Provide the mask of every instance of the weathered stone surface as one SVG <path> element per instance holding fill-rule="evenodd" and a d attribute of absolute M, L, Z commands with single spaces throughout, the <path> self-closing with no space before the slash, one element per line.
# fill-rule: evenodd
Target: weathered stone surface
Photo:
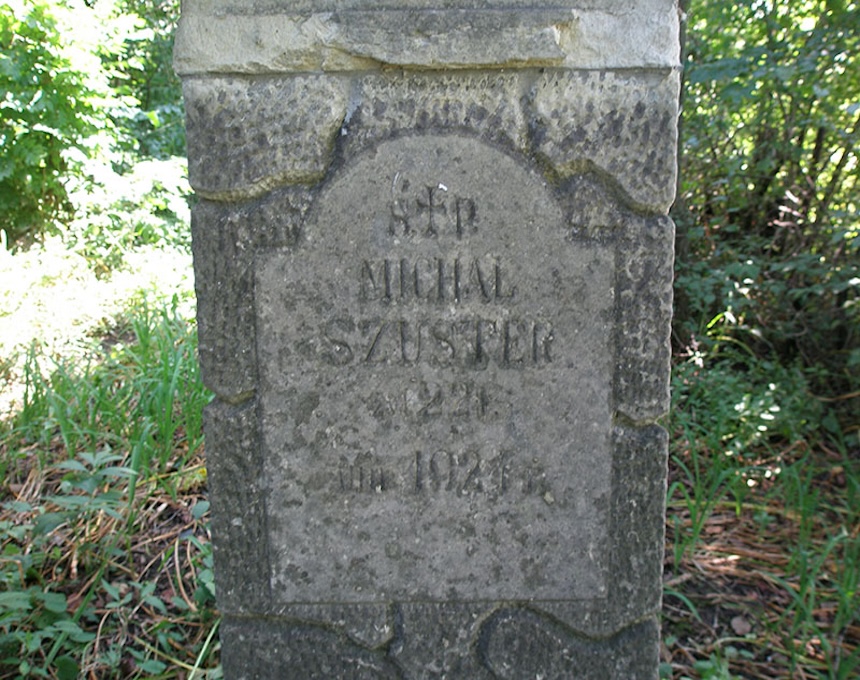
<path fill-rule="evenodd" d="M 276 79 L 186 79 L 183 84 L 186 107 L 186 125 L 189 154 L 189 180 L 197 194 L 218 200 L 234 200 L 257 196 L 285 183 L 311 184 L 320 181 L 330 163 L 333 145 L 347 110 L 347 86 L 339 81 L 314 75 Z"/>
<path fill-rule="evenodd" d="M 267 606 L 263 609 L 268 617 L 275 619 L 298 621 L 340 632 L 348 637 L 357 644 L 368 649 L 375 649 L 392 646 L 403 638 L 403 618 L 400 605 L 393 603 L 371 604 L 325 603 L 309 604 L 281 604 L 274 602 L 270 595 Z"/>
<path fill-rule="evenodd" d="M 444 603 L 420 603 L 399 605 L 400 622 L 398 634 L 389 649 L 392 657 L 403 670 L 404 676 L 413 680 L 427 680 L 439 678 L 468 678 L 472 680 L 493 680 L 493 675 L 476 653 L 482 625 L 492 610 L 492 605 L 487 603 L 461 603 L 452 601 Z"/>
<path fill-rule="evenodd" d="M 616 294 L 618 303 L 617 340 L 617 358 L 615 395 L 617 411 L 633 422 L 640 423 L 652 422 L 666 414 L 670 406 L 669 382 L 671 357 L 670 334 L 672 312 L 673 282 L 674 225 L 668 217 L 631 220 L 619 247 L 617 262 Z"/>
<path fill-rule="evenodd" d="M 221 635 L 233 641 L 229 646 L 225 646 L 222 653 L 224 676 L 231 680 L 329 680 L 335 678 L 350 680 L 406 680 L 404 675 L 383 649 L 374 650 L 362 646 L 337 630 L 296 621 L 249 619 L 226 617 L 222 623 Z"/>
<path fill-rule="evenodd" d="M 454 135 L 433 135 L 389 141 L 356 160 L 318 198 L 297 246 L 259 260 L 256 284 L 260 409 L 271 505 L 282 510 L 269 518 L 273 592 L 285 602 L 359 602 L 516 599 L 526 591 L 533 600 L 604 598 L 610 463 L 614 250 L 594 243 L 569 241 L 560 209 L 542 179 L 516 160 L 481 142 Z"/>
<path fill-rule="evenodd" d="M 238 642 L 223 654 L 225 676 L 241 680 L 308 680 L 333 678 L 430 680 L 441 678 L 484 680 L 539 678 L 598 680 L 656 680 L 660 630 L 655 617 L 637 623 L 606 639 L 584 637 L 548 615 L 525 605 L 505 606 L 488 610 L 481 605 L 433 604 L 404 605 L 395 612 L 395 634 L 382 645 L 368 647 L 337 627 L 287 619 L 255 620 L 226 616 L 221 633 Z"/>
<path fill-rule="evenodd" d="M 346 150 L 360 150 L 408 130 L 412 133 L 449 131 L 465 132 L 524 152 L 529 146 L 528 122 L 521 105 L 521 93 L 528 87 L 521 73 L 495 71 L 454 74 L 446 73 L 415 73 L 406 77 L 396 74 L 372 74 L 360 79 L 351 103 L 351 108 L 340 139 Z"/>
<path fill-rule="evenodd" d="M 619 194 L 612 182 L 607 181 L 594 171 L 567 178 L 560 183 L 558 194 L 563 204 L 571 231 L 571 237 L 588 237 L 600 239 L 616 239 L 627 230 L 629 224 L 640 219 L 640 216 L 627 207 L 622 200 L 625 196 Z"/>
<path fill-rule="evenodd" d="M 542 76 L 532 94 L 536 147 L 562 176 L 595 169 L 626 193 L 634 208 L 665 214 L 673 201 L 676 185 L 676 156 L 679 74 L 675 71 L 648 73 L 569 71 L 553 71 Z"/>
<path fill-rule="evenodd" d="M 607 678 L 657 678 L 659 646 L 659 629 L 654 619 L 636 625 L 609 640 L 595 640 L 582 637 L 546 615 L 524 607 L 502 609 L 492 615 L 482 628 L 477 651 L 484 665 L 491 670 L 493 679 L 518 680 L 525 678 L 575 678 L 579 680 L 603 680 Z"/>
<path fill-rule="evenodd" d="M 249 398 L 256 389 L 257 373 L 254 343 L 255 335 L 253 277 L 252 263 L 259 249 L 292 245 L 298 238 L 300 222 L 310 202 L 311 192 L 301 188 L 280 190 L 258 200 L 228 205 L 202 200 L 192 210 L 192 231 L 198 314 L 199 357 L 204 384 L 225 401 L 236 403 Z"/>
<path fill-rule="evenodd" d="M 218 599 L 220 607 L 229 612 L 257 611 L 267 603 L 269 563 L 267 544 L 265 535 L 266 513 L 263 492 L 265 482 L 261 476 L 263 471 L 254 404 L 252 400 L 241 406 L 232 406 L 215 401 L 206 408 L 204 425 L 207 436 L 207 476 L 209 492 L 217 501 L 212 507 L 215 570 L 218 577 Z"/>
<path fill-rule="evenodd" d="M 497 680 L 540 677 L 633 680 L 657 678 L 667 436 L 655 422 L 668 408 L 668 339 L 672 273 L 672 224 L 665 215 L 673 196 L 678 75 L 677 12 L 674 0 L 184 0 L 175 64 L 185 76 L 191 180 L 202 199 L 192 212 L 201 360 L 205 383 L 218 395 L 205 416 L 224 668 L 227 679 L 372 678 Z"/>
<path fill-rule="evenodd" d="M 664 546 L 664 520 L 663 507 L 666 489 L 667 433 L 660 426 L 632 427 L 617 425 L 613 428 L 613 452 L 608 581 L 611 585 L 607 599 L 587 602 L 560 601 L 555 603 L 541 603 L 539 608 L 566 627 L 584 637 L 607 640 L 636 621 L 655 620 L 660 609 L 662 593 L 662 558 Z M 627 676 L 623 675 L 606 677 L 652 677 L 648 674 Z"/>
<path fill-rule="evenodd" d="M 318 11 L 326 12 L 346 10 L 435 9 L 457 10 L 492 9 L 533 9 L 542 5 L 554 7 L 568 7 L 582 9 L 595 9 L 613 13 L 630 13 L 632 5 L 643 11 L 656 11 L 666 6 L 664 0 L 649 0 L 632 3 L 627 0 L 555 0 L 543 3 L 532 0 L 442 0 L 207 0 L 198 4 L 189 4 L 188 8 L 183 7 L 183 12 L 211 14 L 227 13 L 246 14 L 264 14 L 285 11 L 304 13 Z"/>
<path fill-rule="evenodd" d="M 640 0 L 636 2 L 571 2 L 547 3 L 547 10 L 528 2 L 528 10 L 520 3 L 475 2 L 467 3 L 355 3 L 305 4 L 260 2 L 236 3 L 188 3 L 176 35 L 175 68 L 183 75 L 206 73 L 263 73 L 317 71 L 358 71 L 388 67 L 449 68 L 559 67 L 572 68 L 672 68 L 679 62 L 677 6 L 673 0 Z"/>
<path fill-rule="evenodd" d="M 611 611 L 606 613 L 607 630 L 617 630 L 620 623 L 640 620 L 648 614 L 655 615 L 660 609 L 662 593 L 662 560 L 665 543 L 663 513 L 666 488 L 666 478 L 668 435 L 664 429 L 656 425 L 638 428 L 616 425 L 613 432 L 614 457 L 613 472 L 612 531 L 613 535 L 612 556 L 613 593 L 611 599 Z"/>

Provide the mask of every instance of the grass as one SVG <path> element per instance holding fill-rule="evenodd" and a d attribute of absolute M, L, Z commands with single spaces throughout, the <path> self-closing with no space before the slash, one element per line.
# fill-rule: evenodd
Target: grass
<path fill-rule="evenodd" d="M 847 433 L 838 428 L 826 402 L 810 396 L 801 369 L 774 365 L 741 352 L 722 350 L 705 355 L 693 353 L 676 363 L 667 521 L 666 585 L 664 609 L 663 678 L 807 678 L 848 679 L 860 676 L 860 446 L 856 427 Z"/>
<path fill-rule="evenodd" d="M 29 349 L 22 364 L 23 393 L 16 412 L 0 428 L 0 464 L 4 477 L 0 507 L 0 678 L 191 678 L 220 678 L 208 518 L 202 450 L 201 411 L 209 396 L 200 383 L 196 359 L 194 326 L 182 314 L 178 296 L 166 305 L 153 306 L 139 296 L 87 352 L 76 352 L 73 359 L 47 357 L 40 349 Z"/>
<path fill-rule="evenodd" d="M 200 410 L 210 397 L 200 383 L 195 356 L 195 333 L 187 286 L 175 295 L 126 293 L 110 310 L 77 327 L 74 341 L 52 342 L 49 336 L 4 354 L 0 368 L 17 402 L 0 427 L 0 678 L 219 678 L 218 611 L 215 607 Z M 713 344 L 676 358 L 673 413 L 667 423 L 671 436 L 661 676 L 668 678 L 854 678 L 860 673 L 860 450 L 857 427 L 840 426 L 832 411 L 834 401 L 813 398 L 805 372 L 759 359 L 740 347 Z M 60 274 L 40 287 L 46 299 L 64 300 Z M 72 267 L 64 285 L 79 286 L 81 273 Z"/>

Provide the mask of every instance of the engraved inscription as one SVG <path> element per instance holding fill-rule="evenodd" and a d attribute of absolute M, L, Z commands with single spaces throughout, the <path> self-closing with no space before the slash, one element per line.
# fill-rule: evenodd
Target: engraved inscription
<path fill-rule="evenodd" d="M 453 195 L 445 184 L 441 183 L 420 187 L 416 192 L 408 179 L 399 173 L 394 178 L 392 192 L 395 196 L 390 206 L 389 233 L 393 236 L 434 238 L 450 235 L 460 239 L 478 231 L 478 214 L 476 202 L 471 198 Z"/>
<path fill-rule="evenodd" d="M 339 487 L 342 492 L 355 493 L 382 493 L 388 489 L 390 477 L 381 464 L 371 453 L 367 452 L 358 455 L 352 462 L 345 456 L 340 457 L 338 468 L 338 479 Z"/>
<path fill-rule="evenodd" d="M 424 422 L 442 418 L 456 421 L 469 420 L 481 420 L 501 417 L 503 404 L 499 399 L 491 395 L 492 391 L 489 386 L 471 381 L 439 382 L 414 378 L 406 388 L 395 393 L 375 392 L 368 397 L 368 408 L 377 421 L 389 421 L 393 418 L 406 418 L 410 421 Z"/>
<path fill-rule="evenodd" d="M 416 301 L 420 302 L 457 303 L 473 301 L 505 303 L 515 297 L 516 287 L 512 285 L 498 257 L 487 256 L 480 258 L 423 258 L 417 259 L 403 258 L 374 261 L 365 260 L 360 264 L 358 300 L 384 303 Z"/>
<path fill-rule="evenodd" d="M 469 137 L 430 135 L 386 141 L 340 167 L 324 184 L 302 227 L 304 239 L 294 247 L 263 253 L 258 257 L 254 295 L 260 377 L 259 406 L 268 484 L 265 501 L 274 515 L 267 528 L 272 558 L 271 591 L 278 602 L 364 602 L 528 599 L 534 601 L 602 597 L 605 591 L 609 496 L 611 489 L 611 390 L 614 259 L 612 246 L 570 240 L 563 213 L 546 182 L 520 160 Z M 298 583 L 296 570 L 309 576 Z"/>
<path fill-rule="evenodd" d="M 554 502 L 551 486 L 545 470 L 535 458 L 530 465 L 517 463 L 512 451 L 502 451 L 489 456 L 485 455 L 477 448 L 458 450 L 437 450 L 430 452 L 420 450 L 415 452 L 414 467 L 414 488 L 417 493 L 452 493 L 456 495 L 481 494 L 500 496 L 509 492 L 540 496 L 548 503 Z"/>
<path fill-rule="evenodd" d="M 345 366 L 354 364 L 407 366 L 421 363 L 437 367 L 457 366 L 482 371 L 491 365 L 506 369 L 540 368 L 553 362 L 555 335 L 552 324 L 544 319 L 471 317 L 447 321 L 429 319 L 387 318 L 354 319 L 350 316 L 328 320 L 314 337 L 300 338 L 296 346 L 300 355 L 333 366 Z"/>

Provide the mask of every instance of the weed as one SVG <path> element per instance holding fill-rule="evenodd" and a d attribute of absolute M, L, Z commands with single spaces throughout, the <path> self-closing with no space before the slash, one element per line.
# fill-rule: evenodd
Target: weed
<path fill-rule="evenodd" d="M 8 473 L 0 507 L 0 677 L 107 678 L 178 677 L 193 670 L 199 677 L 220 678 L 214 632 L 217 620 L 208 533 L 208 503 L 199 496 L 202 483 L 200 412 L 209 395 L 200 383 L 195 354 L 195 331 L 181 315 L 176 298 L 166 307 L 153 306 L 139 298 L 128 311 L 125 325 L 113 329 L 112 338 L 123 338 L 95 348 L 82 360 L 46 358 L 35 346 L 27 354 L 23 406 L 10 420 L 0 424 L 0 460 Z"/>
<path fill-rule="evenodd" d="M 807 377 L 801 368 L 775 365 L 735 345 L 709 341 L 689 350 L 677 365 L 673 381 L 675 408 L 670 424 L 673 432 L 667 526 L 670 544 L 666 559 L 672 575 L 667 582 L 664 627 L 667 639 L 676 641 L 664 651 L 664 677 L 731 678 L 809 677 L 835 679 L 854 677 L 860 664 L 860 537 L 857 532 L 860 467 L 846 437 L 842 436 L 819 400 L 810 398 Z"/>

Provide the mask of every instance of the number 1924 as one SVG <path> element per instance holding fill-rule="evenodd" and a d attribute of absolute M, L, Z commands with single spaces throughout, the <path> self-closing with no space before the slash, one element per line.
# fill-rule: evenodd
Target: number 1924
<path fill-rule="evenodd" d="M 477 449 L 467 449 L 455 452 L 441 449 L 431 453 L 423 451 L 415 451 L 413 470 L 414 476 L 414 488 L 417 493 L 448 493 L 460 496 L 479 494 L 498 496 L 511 492 L 543 496 L 551 491 L 545 470 L 537 461 L 527 464 L 516 464 L 511 452 L 500 452 L 489 458 L 484 458 Z"/>

